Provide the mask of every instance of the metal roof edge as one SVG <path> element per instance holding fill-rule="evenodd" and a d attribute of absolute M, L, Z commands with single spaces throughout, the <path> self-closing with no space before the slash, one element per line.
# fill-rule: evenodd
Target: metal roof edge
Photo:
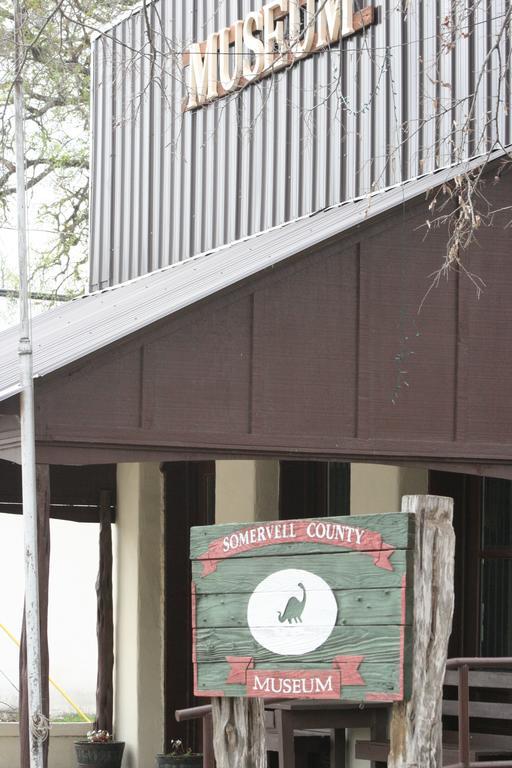
<path fill-rule="evenodd" d="M 507 154 L 507 148 L 500 149 L 462 162 L 412 180 L 308 215 L 238 240 L 118 285 L 96 291 L 73 300 L 64 308 L 58 307 L 43 314 L 47 316 L 52 311 L 64 313 L 78 306 L 78 302 L 122 289 L 126 286 L 146 280 L 150 282 L 154 276 L 175 270 L 194 270 L 194 265 L 200 261 L 206 263 L 215 254 L 228 253 L 236 245 L 247 243 L 248 256 L 252 250 L 251 246 L 270 233 L 280 231 L 297 224 L 311 221 L 311 227 L 303 226 L 300 232 L 300 244 L 292 237 L 282 237 L 279 251 L 267 254 L 264 248 L 265 257 L 255 262 L 249 259 L 237 261 L 237 269 L 220 270 L 215 280 L 197 285 L 194 291 L 184 296 L 178 295 L 173 307 L 163 305 L 147 317 L 142 312 L 129 327 L 120 328 L 100 339 L 97 346 L 86 345 L 73 357 L 51 357 L 34 372 L 34 379 L 44 376 L 90 354 L 117 342 L 224 289 L 229 288 L 272 266 L 282 263 L 294 255 L 315 247 L 358 226 L 451 180 L 461 173 L 468 173 L 486 163 L 499 159 Z M 21 391 L 19 382 L 13 376 L 0 393 L 0 400 L 8 399 Z M 321 227 L 316 227 L 313 222 L 317 216 L 322 216 Z M 2 333 L 10 333 L 14 338 L 16 325 Z M 348 215 L 339 215 L 345 206 Z M 259 248 L 253 248 L 256 254 Z M 366 200 L 368 205 L 361 205 Z"/>
<path fill-rule="evenodd" d="M 393 203 L 390 204 L 389 194 L 400 191 L 404 202 L 411 200 L 447 181 L 451 180 L 457 175 L 454 171 L 465 173 L 471 172 L 481 165 L 492 162 L 508 155 L 512 150 L 512 144 L 485 154 L 475 155 L 463 161 L 455 163 L 411 179 L 353 198 L 341 202 L 286 221 L 268 228 L 215 247 L 152 271 L 111 286 L 106 286 L 86 294 L 74 300 L 117 290 L 127 285 L 142 281 L 151 275 L 164 273 L 205 258 L 242 243 L 249 243 L 271 232 L 279 230 L 296 223 L 310 219 L 322 213 L 338 210 L 368 199 L 369 207 L 374 199 L 382 198 L 383 204 L 379 209 L 387 210 L 393 208 Z M 378 210 L 373 212 L 372 217 L 384 211 Z M 339 231 L 345 231 L 342 226 Z M 367 218 L 366 214 L 362 219 Z"/>
<path fill-rule="evenodd" d="M 3 390 L 0 391 L 0 401 L 8 399 L 20 393 L 22 389 L 21 383 L 17 383 L 16 385 L 12 385 Z"/>
<path fill-rule="evenodd" d="M 119 290 L 126 286 L 141 282 L 155 275 L 178 269 L 188 268 L 198 261 L 202 261 L 213 255 L 229 250 L 237 244 L 256 242 L 261 237 L 296 223 L 313 219 L 319 214 L 331 212 L 368 200 L 368 206 L 361 211 L 357 211 L 355 217 L 345 221 L 338 218 L 331 222 L 324 222 L 320 236 L 316 233 L 302 239 L 299 250 L 293 241 L 267 266 L 275 266 L 297 253 L 314 247 L 320 243 L 350 230 L 363 223 L 391 210 L 398 205 L 408 202 L 451 180 L 458 174 L 471 172 L 486 162 L 493 162 L 506 154 L 505 150 L 501 150 L 479 156 L 402 183 L 306 215 L 196 255 L 117 285 L 104 288 L 89 294 L 85 294 L 82 299 Z M 172 312 L 164 313 L 148 322 L 141 321 L 126 334 L 120 334 L 107 343 L 115 343 L 126 336 L 140 331 L 147 326 L 198 302 L 221 290 L 232 286 L 262 271 L 265 267 L 253 271 L 249 266 L 245 270 L 241 270 L 234 279 L 213 290 L 209 287 L 196 293 L 193 300 L 181 302 Z M 45 375 L 51 371 L 47 370 L 40 374 Z"/>

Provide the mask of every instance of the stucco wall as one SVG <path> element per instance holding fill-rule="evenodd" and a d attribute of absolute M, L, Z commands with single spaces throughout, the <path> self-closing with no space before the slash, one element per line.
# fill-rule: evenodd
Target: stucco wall
<path fill-rule="evenodd" d="M 163 680 L 163 525 L 162 478 L 158 464 L 118 464 L 118 505 L 115 552 L 116 590 L 116 630 L 115 731 L 116 738 L 126 741 L 124 768 L 136 768 L 154 765 L 155 755 L 163 749 L 164 717 Z"/>
<path fill-rule="evenodd" d="M 401 499 L 403 495 L 412 494 L 424 494 L 428 492 L 428 471 L 424 469 L 408 468 L 385 465 L 352 463 L 351 468 L 351 496 L 350 500 L 351 514 L 365 514 L 395 512 L 401 510 Z"/>
<path fill-rule="evenodd" d="M 216 462 L 216 523 L 241 522 L 249 522 L 255 520 L 277 519 L 278 515 L 279 487 L 279 460 L 222 460 Z"/>
<path fill-rule="evenodd" d="M 53 724 L 50 733 L 49 768 L 70 768 L 76 764 L 74 749 L 74 742 L 83 738 L 92 725 L 86 723 L 61 723 Z M 0 768 L 19 768 L 20 764 L 19 749 L 19 728 L 17 723 L 0 723 Z"/>

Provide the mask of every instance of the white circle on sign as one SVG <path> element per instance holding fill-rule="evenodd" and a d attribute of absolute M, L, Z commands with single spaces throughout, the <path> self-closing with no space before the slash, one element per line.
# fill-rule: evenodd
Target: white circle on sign
<path fill-rule="evenodd" d="M 299 569 L 285 569 L 276 572 L 262 580 L 256 587 L 249 600 L 247 612 L 248 625 L 253 638 L 266 649 L 278 655 L 299 656 L 310 652 L 321 646 L 331 634 L 336 622 L 338 610 L 335 596 L 326 581 L 314 573 Z"/>

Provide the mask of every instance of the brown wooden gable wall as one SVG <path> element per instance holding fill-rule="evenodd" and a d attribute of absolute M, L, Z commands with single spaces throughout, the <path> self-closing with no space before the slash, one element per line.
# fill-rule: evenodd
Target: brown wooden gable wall
<path fill-rule="evenodd" d="M 482 278 L 488 286 L 478 301 L 470 278 L 454 272 L 429 294 L 419 315 L 419 308 L 442 257 L 446 241 L 446 230 L 425 231 L 424 223 L 429 214 L 427 201 L 396 210 L 384 220 L 367 224 L 358 233 L 300 256 L 221 295 L 216 296 L 62 372 L 49 376 L 37 385 L 37 430 L 42 457 L 62 463 L 172 457 L 172 450 L 183 456 L 264 454 L 392 460 L 451 460 L 497 464 L 512 462 L 512 404 L 510 396 L 512 372 L 512 230 L 504 228 L 506 218 L 496 219 L 493 229 L 481 229 L 466 266 Z M 510 199 L 512 181 L 505 179 L 487 192 L 496 199 Z"/>

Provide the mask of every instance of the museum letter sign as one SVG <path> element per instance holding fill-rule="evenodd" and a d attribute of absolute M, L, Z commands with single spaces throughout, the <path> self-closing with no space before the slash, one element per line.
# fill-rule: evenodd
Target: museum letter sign
<path fill-rule="evenodd" d="M 259 79 L 289 66 L 300 60 L 373 23 L 373 6 L 354 12 L 354 0 L 272 0 L 231 25 L 211 34 L 206 41 L 195 43 L 183 55 L 183 65 L 189 68 L 188 93 L 184 109 L 194 109 Z"/>
<path fill-rule="evenodd" d="M 411 648 L 412 572 L 414 516 L 397 514 L 298 520 L 192 528 L 191 534 L 194 689 L 197 696 L 251 696 L 396 702 L 408 698 Z"/>

